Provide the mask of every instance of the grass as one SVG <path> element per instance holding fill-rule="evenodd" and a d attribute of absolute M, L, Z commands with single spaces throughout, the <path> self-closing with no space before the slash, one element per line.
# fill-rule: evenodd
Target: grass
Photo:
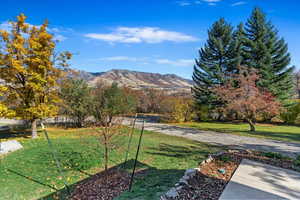
<path fill-rule="evenodd" d="M 125 192 L 118 198 L 119 200 L 136 199 L 143 199 L 148 200 L 157 199 L 164 192 L 174 185 L 183 174 L 185 169 L 197 167 L 199 161 L 205 158 L 209 153 L 221 150 L 220 148 L 206 144 L 189 140 L 183 138 L 159 134 L 153 132 L 145 131 L 141 151 L 139 157 L 139 169 L 146 169 L 145 176 L 140 176 L 135 180 L 132 192 Z M 63 177 L 59 174 L 54 161 L 52 158 L 51 150 L 41 132 L 39 133 L 40 137 L 34 140 L 27 138 L 31 134 L 25 131 L 19 132 L 18 131 L 11 135 L 2 135 L 7 140 L 13 138 L 19 140 L 25 148 L 11 153 L 5 156 L 0 157 L 0 195 L 1 199 L 59 199 L 57 195 L 59 191 L 64 191 Z M 59 158 L 62 162 L 65 177 L 67 182 L 70 186 L 83 179 L 103 170 L 102 160 L 103 148 L 99 143 L 93 129 L 65 129 L 50 128 L 49 133 L 51 140 Z M 124 148 L 122 148 L 111 153 L 111 166 L 118 165 L 124 161 Z M 129 159 L 133 159 L 137 144 L 139 131 L 135 131 Z M 120 146 L 126 146 L 127 138 L 125 136 L 121 141 Z"/>
<path fill-rule="evenodd" d="M 271 139 L 283 141 L 296 142 L 300 142 L 300 127 L 296 126 L 285 125 L 263 124 L 256 124 L 256 131 L 254 132 L 249 131 L 249 125 L 245 123 L 231 123 L 211 122 L 189 122 L 185 123 L 179 123 L 175 125 L 177 125 L 185 127 L 189 127 L 194 128 L 201 130 L 206 130 L 220 132 L 233 134 L 237 135 L 254 137 L 261 138 Z"/>

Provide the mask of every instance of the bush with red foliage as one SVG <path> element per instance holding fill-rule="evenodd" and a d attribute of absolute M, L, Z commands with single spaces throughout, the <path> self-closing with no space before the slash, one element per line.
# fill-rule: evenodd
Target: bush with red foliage
<path fill-rule="evenodd" d="M 217 95 L 224 104 L 221 108 L 217 108 L 222 112 L 227 113 L 233 112 L 237 114 L 238 118 L 245 120 L 248 122 L 251 131 L 255 131 L 255 122 L 258 117 L 265 115 L 274 116 L 278 114 L 281 106 L 280 104 L 271 93 L 264 88 L 260 87 L 256 84 L 260 77 L 255 70 L 250 70 L 243 67 L 239 67 L 239 73 L 231 76 L 229 80 L 223 85 L 218 86 L 213 89 Z"/>

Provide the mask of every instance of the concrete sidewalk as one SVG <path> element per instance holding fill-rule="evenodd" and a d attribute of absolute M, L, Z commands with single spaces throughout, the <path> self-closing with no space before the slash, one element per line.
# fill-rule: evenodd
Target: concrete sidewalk
<path fill-rule="evenodd" d="M 244 159 L 232 177 L 230 181 L 223 192 L 219 200 L 268 200 L 291 199 L 300 200 L 300 173 L 294 171 L 281 168 Z"/>

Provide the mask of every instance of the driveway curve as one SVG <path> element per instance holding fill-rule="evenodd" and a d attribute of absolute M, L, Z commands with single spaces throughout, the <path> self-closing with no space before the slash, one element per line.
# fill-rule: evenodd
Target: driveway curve
<path fill-rule="evenodd" d="M 281 141 L 266 139 L 252 137 L 233 135 L 234 134 L 223 133 L 211 131 L 205 131 L 192 128 L 181 127 L 167 124 L 146 122 L 144 128 L 145 130 L 157 132 L 169 135 L 182 137 L 197 141 L 203 142 L 216 145 L 223 146 L 227 146 L 231 148 L 249 149 L 268 152 L 275 152 L 283 154 L 283 155 L 295 158 L 298 155 L 300 155 L 300 143 L 297 143 Z M 141 128 L 141 122 L 142 121 L 138 120 L 136 128 Z M 129 121 L 126 122 L 129 124 Z"/>

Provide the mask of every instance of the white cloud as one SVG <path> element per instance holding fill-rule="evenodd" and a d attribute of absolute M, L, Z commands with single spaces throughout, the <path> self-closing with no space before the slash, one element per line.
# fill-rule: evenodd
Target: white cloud
<path fill-rule="evenodd" d="M 115 56 L 111 57 L 107 57 L 101 58 L 98 60 L 107 61 L 132 61 L 130 62 L 142 61 L 146 59 L 144 58 L 130 57 L 126 56 Z"/>
<path fill-rule="evenodd" d="M 164 64 L 176 66 L 193 66 L 194 62 L 194 60 L 190 59 L 180 59 L 176 60 L 162 59 L 157 59 L 154 61 L 158 64 Z"/>
<path fill-rule="evenodd" d="M 182 0 L 180 1 L 176 1 L 175 3 L 180 6 L 189 6 L 202 4 L 202 1 L 200 0 L 188 0 L 190 1 L 186 0 Z"/>
<path fill-rule="evenodd" d="M 59 41 L 59 42 L 63 41 L 67 39 L 68 38 L 64 36 L 59 34 L 55 34 L 57 35 L 54 35 L 53 39 Z"/>
<path fill-rule="evenodd" d="M 246 2 L 244 1 L 239 1 L 230 5 L 232 6 L 235 7 L 233 6 L 238 6 L 246 4 Z"/>
<path fill-rule="evenodd" d="M 216 3 L 223 1 L 221 0 L 203 0 L 203 2 L 205 2 L 210 6 L 214 6 L 218 4 Z"/>
<path fill-rule="evenodd" d="M 191 3 L 187 1 L 176 1 L 176 5 L 177 4 L 180 6 L 187 6 L 191 5 Z"/>
<path fill-rule="evenodd" d="M 178 32 L 164 30 L 157 27 L 119 27 L 111 33 L 104 34 L 100 33 L 93 33 L 85 34 L 85 38 L 86 37 L 93 39 L 96 39 L 112 43 L 143 43 L 141 42 L 150 43 L 160 43 L 165 41 L 180 42 L 186 42 L 195 41 L 199 40 L 195 37 Z"/>
<path fill-rule="evenodd" d="M 204 2 L 213 3 L 219 2 L 223 0 L 203 0 Z"/>

